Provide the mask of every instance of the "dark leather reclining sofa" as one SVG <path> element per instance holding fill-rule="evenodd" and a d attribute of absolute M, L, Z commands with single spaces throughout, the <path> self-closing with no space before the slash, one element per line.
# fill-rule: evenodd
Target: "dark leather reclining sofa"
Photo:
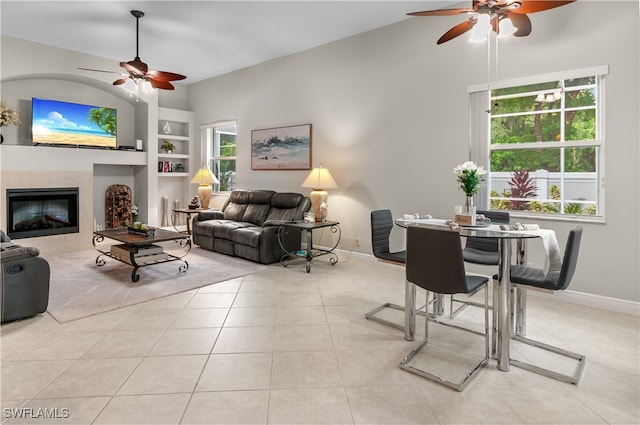
<path fill-rule="evenodd" d="M 280 260 L 284 252 L 280 244 L 289 252 L 300 250 L 301 244 L 300 232 L 284 232 L 278 235 L 281 224 L 286 221 L 302 220 L 311 206 L 310 198 L 298 193 L 286 193 L 264 190 L 233 190 L 221 211 L 203 211 L 194 217 L 192 231 L 193 242 L 203 248 L 213 251 L 246 259 L 264 264 L 269 264 Z"/>

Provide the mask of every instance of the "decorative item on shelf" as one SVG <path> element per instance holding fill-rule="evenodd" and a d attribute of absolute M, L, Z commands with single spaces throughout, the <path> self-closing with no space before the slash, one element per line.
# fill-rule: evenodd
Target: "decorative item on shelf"
<path fill-rule="evenodd" d="M 200 208 L 200 203 L 199 198 L 198 196 L 194 196 L 191 200 L 190 205 L 189 203 L 188 208 L 194 210 Z"/>
<path fill-rule="evenodd" d="M 192 177 L 191 183 L 199 184 L 198 190 L 198 194 L 200 199 L 201 208 L 205 209 L 209 209 L 209 204 L 212 191 L 211 184 L 218 184 L 219 182 L 209 168 L 203 167 L 197 171 L 193 178 Z"/>
<path fill-rule="evenodd" d="M 168 197 L 166 196 L 162 196 L 162 222 L 161 220 L 162 226 L 164 226 L 165 227 L 169 225 L 168 214 Z"/>
<path fill-rule="evenodd" d="M 177 225 L 182 225 L 183 223 L 180 214 L 174 214 L 172 217 L 173 222 L 174 226 Z M 174 202 L 174 210 L 176 210 L 180 209 L 180 201 L 179 199 L 175 199 Z"/>
<path fill-rule="evenodd" d="M 138 206 L 134 204 L 131 208 L 131 213 L 132 217 L 131 222 L 133 223 L 137 222 L 137 218 L 139 214 L 139 208 Z"/>
<path fill-rule="evenodd" d="M 135 222 L 132 226 L 128 226 L 128 233 L 133 234 L 141 235 L 145 236 L 150 237 L 155 235 L 155 229 L 151 227 L 146 224 L 143 224 L 139 222 Z"/>
<path fill-rule="evenodd" d="M 162 129 L 163 133 L 167 135 L 168 135 L 172 134 L 172 130 L 171 130 L 169 122 L 167 120 L 164 125 Z"/>
<path fill-rule="evenodd" d="M 172 172 L 174 171 L 173 164 L 171 161 L 159 161 L 158 166 L 158 172 L 163 173 L 167 173 Z"/>
<path fill-rule="evenodd" d="M 313 189 L 310 195 L 312 206 L 316 222 L 323 222 L 326 218 L 327 204 L 328 194 L 325 189 L 333 189 L 338 187 L 328 169 L 322 167 L 321 163 L 319 168 L 314 168 L 301 185 L 301 187 Z M 324 203 L 324 217 L 321 207 Z"/>
<path fill-rule="evenodd" d="M 161 147 L 166 153 L 170 154 L 176 147 L 174 144 L 167 140 L 163 140 Z"/>
<path fill-rule="evenodd" d="M 9 109 L 4 101 L 0 101 L 0 144 L 2 144 L 4 140 L 4 137 L 1 132 L 1 127 L 20 124 L 19 110 L 15 109 Z"/>
<path fill-rule="evenodd" d="M 185 170 L 183 164 L 179 163 L 177 164 L 176 164 L 173 171 L 178 172 L 184 172 Z"/>
<path fill-rule="evenodd" d="M 324 202 L 323 201 L 320 205 L 319 209 L 321 218 L 321 222 L 327 221 L 326 220 L 328 209 L 328 207 L 326 203 Z"/>
<path fill-rule="evenodd" d="M 143 143 L 142 139 L 136 139 L 135 142 L 135 149 L 138 151 L 143 151 Z"/>
<path fill-rule="evenodd" d="M 314 223 L 315 221 L 315 216 L 313 212 L 311 211 L 304 213 L 304 219 L 305 223 Z"/>

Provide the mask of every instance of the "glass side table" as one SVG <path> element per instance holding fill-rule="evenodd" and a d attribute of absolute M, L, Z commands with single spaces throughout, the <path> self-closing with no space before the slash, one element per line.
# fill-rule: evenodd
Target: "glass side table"
<path fill-rule="evenodd" d="M 293 222 L 285 222 L 281 224 L 278 233 L 278 241 L 284 253 L 280 261 L 285 268 L 293 257 L 301 257 L 305 258 L 306 264 L 306 272 L 309 273 L 311 269 L 311 263 L 314 258 L 325 255 L 330 255 L 329 263 L 334 266 L 338 261 L 338 256 L 334 251 L 340 242 L 341 232 L 340 223 L 336 221 L 314 222 L 310 223 L 302 221 L 297 221 Z M 306 249 L 298 251 L 287 251 L 283 244 L 282 238 L 290 231 L 298 231 L 305 234 Z M 331 233 L 338 235 L 337 240 L 333 246 L 328 249 L 313 246 L 313 230 L 329 228 Z"/>
<path fill-rule="evenodd" d="M 179 215 L 182 214 L 186 215 L 186 235 L 192 235 L 191 226 L 192 219 L 191 214 L 197 214 L 204 211 L 217 211 L 217 209 L 206 209 L 198 208 L 194 209 L 186 208 L 173 208 L 172 211 L 171 218 L 172 224 L 176 231 L 183 232 L 177 229 L 177 224 L 179 220 Z"/>

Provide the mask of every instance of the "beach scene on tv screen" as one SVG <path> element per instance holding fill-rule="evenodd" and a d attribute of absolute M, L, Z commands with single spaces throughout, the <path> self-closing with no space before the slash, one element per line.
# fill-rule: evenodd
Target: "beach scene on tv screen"
<path fill-rule="evenodd" d="M 117 114 L 115 109 L 60 101 L 33 98 L 32 105 L 32 135 L 34 144 L 50 144 L 75 145 L 101 147 L 116 147 L 117 125 Z"/>

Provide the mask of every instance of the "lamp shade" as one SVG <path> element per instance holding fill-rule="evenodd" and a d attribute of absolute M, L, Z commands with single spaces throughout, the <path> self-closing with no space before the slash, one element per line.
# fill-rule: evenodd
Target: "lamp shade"
<path fill-rule="evenodd" d="M 313 169 L 304 181 L 301 186 L 306 188 L 321 189 L 333 189 L 338 187 L 329 170 L 321 166 Z"/>
<path fill-rule="evenodd" d="M 217 184 L 219 182 L 212 172 L 212 171 L 207 168 L 200 168 L 196 173 L 190 182 L 202 185 Z"/>

